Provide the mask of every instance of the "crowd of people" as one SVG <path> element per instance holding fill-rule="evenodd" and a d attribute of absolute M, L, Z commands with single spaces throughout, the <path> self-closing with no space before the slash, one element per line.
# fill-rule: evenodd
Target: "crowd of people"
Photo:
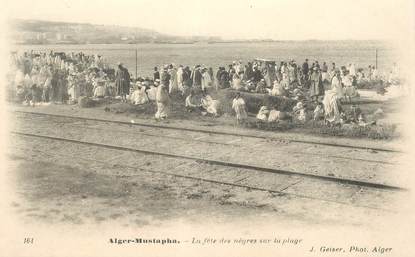
<path fill-rule="evenodd" d="M 12 54 L 12 66 L 9 82 L 14 85 L 12 88 L 18 100 L 26 104 L 34 105 L 41 103 L 59 103 L 76 102 L 80 96 L 101 97 L 114 94 L 114 88 L 109 84 L 114 77 L 114 70 L 110 68 L 102 56 L 96 55 L 86 55 L 82 53 L 73 53 L 67 54 L 58 52 L 28 53 L 26 52 L 22 55 Z"/>
<path fill-rule="evenodd" d="M 203 115 L 219 116 L 220 102 L 212 98 L 211 93 L 230 88 L 238 92 L 231 104 L 236 115 L 237 123 L 243 123 L 247 116 L 246 104 L 240 92 L 246 92 L 294 99 L 297 103 L 290 113 L 284 112 L 277 106 L 262 106 L 256 116 L 259 121 L 274 122 L 289 118 L 304 122 L 309 118 L 310 105 L 314 110 L 312 118 L 316 120 L 324 120 L 329 124 L 335 124 L 343 120 L 341 103 L 358 96 L 357 84 L 367 81 L 380 81 L 391 84 L 399 84 L 399 74 L 395 63 L 387 77 L 380 75 L 376 67 L 358 68 L 353 63 L 339 67 L 334 62 L 329 65 L 324 61 L 321 65 L 317 60 L 310 62 L 307 58 L 300 66 L 293 60 L 277 63 L 271 60 L 257 59 L 245 64 L 241 61 L 235 61 L 226 67 L 220 66 L 215 73 L 212 67 L 197 65 L 193 67 L 169 64 L 154 68 L 153 78 L 141 77 L 134 78 L 122 63 L 118 63 L 116 69 L 111 68 L 101 55 L 87 55 L 83 53 L 65 53 L 49 51 L 51 52 L 26 52 L 21 55 L 12 53 L 12 67 L 9 80 L 12 85 L 13 92 L 18 101 L 28 105 L 56 103 L 76 103 L 81 96 L 96 99 L 108 97 L 138 105 L 154 102 L 157 106 L 156 119 L 167 119 L 172 95 L 177 94 L 183 96 L 185 108 L 189 112 L 199 112 Z"/>

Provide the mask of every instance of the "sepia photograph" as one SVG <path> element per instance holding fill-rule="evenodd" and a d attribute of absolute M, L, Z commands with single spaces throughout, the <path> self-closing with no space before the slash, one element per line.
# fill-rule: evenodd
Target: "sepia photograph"
<path fill-rule="evenodd" d="M 414 81 L 415 5 L 413 1 L 243 0 L 233 1 L 65 0 L 51 1 L 5 0 L 1 23 L 1 102 L 2 238 L 0 256 L 335 256 L 413 256 L 414 224 L 413 192 L 415 176 L 413 172 Z"/>

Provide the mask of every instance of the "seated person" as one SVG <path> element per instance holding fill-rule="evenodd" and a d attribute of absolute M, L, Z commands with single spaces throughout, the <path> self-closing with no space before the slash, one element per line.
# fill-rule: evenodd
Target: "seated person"
<path fill-rule="evenodd" d="M 191 90 L 189 95 L 186 97 L 185 102 L 185 106 L 188 112 L 197 111 L 195 110 L 200 110 L 201 106 L 201 104 L 196 103 L 196 100 L 194 95 L 194 91 L 192 90 Z"/>
<path fill-rule="evenodd" d="M 219 101 L 214 99 L 204 91 L 203 93 L 202 91 L 201 105 L 204 110 L 206 110 L 207 113 L 212 114 L 216 117 L 218 114 L 217 110 L 219 105 Z"/>
<path fill-rule="evenodd" d="M 104 85 L 104 81 L 102 80 L 97 80 L 96 87 L 95 85 L 93 97 L 96 98 L 104 98 L 105 94 L 105 90 L 106 92 Z"/>
<path fill-rule="evenodd" d="M 19 103 L 24 101 L 25 100 L 26 92 L 25 88 L 21 85 L 18 85 L 16 90 L 16 94 L 17 100 Z"/>
<path fill-rule="evenodd" d="M 255 90 L 256 93 L 268 93 L 265 82 L 263 79 L 259 82 L 258 82 L 256 87 Z"/>
<path fill-rule="evenodd" d="M 150 101 L 156 101 L 157 86 L 158 87 L 160 83 L 160 80 L 158 79 L 156 79 L 153 84 L 152 86 L 151 84 L 147 90 L 146 89 L 147 95 Z"/>
<path fill-rule="evenodd" d="M 293 90 L 293 99 L 299 101 L 305 100 L 305 97 L 303 92 L 298 88 L 297 88 Z"/>
<path fill-rule="evenodd" d="M 270 93 L 271 96 L 286 96 L 287 94 L 287 92 L 283 85 L 276 80 L 275 80 L 273 84 L 273 88 Z"/>
<path fill-rule="evenodd" d="M 360 126 L 365 127 L 372 125 L 376 125 L 376 121 L 375 120 L 373 121 L 366 121 L 365 117 L 364 117 L 363 113 L 360 113 L 358 117 L 358 123 L 356 123 Z"/>
<path fill-rule="evenodd" d="M 268 122 L 277 122 L 282 119 L 282 112 L 281 112 L 277 110 L 277 106 L 274 106 L 272 110 L 270 112 L 268 118 Z"/>
<path fill-rule="evenodd" d="M 301 122 L 305 122 L 306 120 L 306 109 L 304 107 L 302 102 L 298 102 L 296 106 L 293 109 L 293 115 L 296 120 Z"/>
<path fill-rule="evenodd" d="M 320 102 L 319 102 L 316 107 L 313 113 L 313 119 L 316 121 L 325 119 L 324 118 L 324 108 L 322 103 Z"/>
<path fill-rule="evenodd" d="M 133 104 L 136 105 L 144 104 L 148 102 L 148 97 L 145 91 L 145 86 L 144 86 L 139 82 L 137 82 L 135 86 L 135 89 L 131 95 L 130 99 Z"/>
<path fill-rule="evenodd" d="M 241 91 L 256 92 L 256 87 L 254 83 L 250 81 L 246 81 L 245 83 L 244 81 L 244 85 L 241 89 Z"/>
<path fill-rule="evenodd" d="M 267 116 L 269 112 L 268 108 L 266 106 L 262 106 L 259 111 L 256 117 L 259 120 L 263 121 L 267 121 L 268 117 Z"/>

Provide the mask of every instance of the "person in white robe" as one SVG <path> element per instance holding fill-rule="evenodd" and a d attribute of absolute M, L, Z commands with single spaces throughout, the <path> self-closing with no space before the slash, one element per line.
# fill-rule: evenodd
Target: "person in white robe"
<path fill-rule="evenodd" d="M 213 84 L 212 82 L 213 82 L 211 77 L 207 69 L 206 68 L 202 70 L 202 90 L 205 91 L 211 88 Z"/>
<path fill-rule="evenodd" d="M 104 84 L 105 86 L 105 81 L 101 80 L 97 80 L 96 87 L 95 85 L 94 91 L 94 95 L 93 93 L 94 98 L 104 98 L 105 96 L 105 89 Z"/>
<path fill-rule="evenodd" d="M 177 85 L 179 90 L 183 95 L 185 91 L 183 83 L 183 67 L 181 64 L 178 68 L 176 78 L 177 76 Z"/>
<path fill-rule="evenodd" d="M 168 108 L 169 102 L 169 96 L 165 85 L 162 84 L 157 87 L 156 100 L 157 107 L 157 111 L 155 114 L 155 116 L 156 120 L 160 120 L 165 119 L 168 117 L 168 112 L 169 112 Z"/>
<path fill-rule="evenodd" d="M 275 106 L 274 107 L 270 112 L 268 118 L 268 122 L 277 122 L 281 119 L 281 115 L 282 117 L 280 110 L 279 112 Z"/>
<path fill-rule="evenodd" d="M 174 92 L 178 91 L 177 77 L 177 73 L 176 69 L 172 66 L 170 66 L 170 68 L 168 72 L 170 76 L 169 85 L 169 94 L 172 94 L 170 93 Z"/>
<path fill-rule="evenodd" d="M 338 100 L 338 96 L 336 91 L 332 89 L 327 91 L 326 92 L 323 99 L 324 113 L 324 117 L 325 121 L 331 124 L 333 123 L 334 124 L 339 123 L 341 118 Z"/>
<path fill-rule="evenodd" d="M 347 101 L 348 98 L 349 102 L 351 102 L 351 98 L 356 96 L 357 94 L 355 87 L 353 85 L 353 80 L 351 75 L 346 72 L 342 79 L 342 82 L 344 86 L 344 94 Z"/>
<path fill-rule="evenodd" d="M 205 109 L 207 113 L 212 114 L 216 117 L 217 115 L 218 117 L 218 110 L 219 102 L 218 100 L 214 100 L 211 96 L 205 93 L 203 93 L 201 100 L 201 106 Z"/>
<path fill-rule="evenodd" d="M 372 70 L 371 80 L 377 80 L 378 78 L 378 71 L 374 66 Z"/>
<path fill-rule="evenodd" d="M 284 89 L 289 90 L 290 90 L 290 84 L 289 77 L 287 72 L 283 72 L 285 73 L 282 73 L 282 80 L 280 82 L 281 85 Z"/>
<path fill-rule="evenodd" d="M 14 84 L 17 86 L 24 86 L 25 82 L 24 84 L 25 78 L 24 74 L 20 69 L 16 71 L 16 74 L 14 80 Z"/>
<path fill-rule="evenodd" d="M 71 74 L 68 78 L 68 95 L 70 96 L 70 100 L 74 101 L 75 100 L 79 98 L 80 94 L 80 89 L 75 77 L 75 74 Z"/>
<path fill-rule="evenodd" d="M 148 90 L 147 88 L 147 95 L 150 101 L 156 101 L 157 87 L 159 86 L 160 82 L 159 78 L 158 80 L 157 78 L 153 85 L 152 84 Z"/>
<path fill-rule="evenodd" d="M 139 105 L 147 103 L 149 100 L 147 95 L 145 91 L 145 86 L 144 86 L 139 82 L 137 82 L 136 87 L 132 94 L 131 95 L 130 99 L 133 104 L 135 105 Z"/>
<path fill-rule="evenodd" d="M 349 74 L 352 76 L 356 76 L 356 71 L 355 66 L 352 62 L 350 65 L 349 63 Z"/>
<path fill-rule="evenodd" d="M 287 94 L 287 92 L 283 85 L 281 84 L 276 80 L 275 80 L 273 84 L 273 88 L 270 92 L 270 95 L 273 96 L 286 96 Z"/>
<path fill-rule="evenodd" d="M 268 106 L 261 106 L 261 107 L 256 117 L 257 119 L 262 121 L 266 121 L 268 120 L 268 116 L 267 116 L 269 112 L 268 108 L 266 107 Z"/>
<path fill-rule="evenodd" d="M 26 89 L 30 89 L 32 87 L 33 83 L 32 79 L 31 78 L 29 75 L 30 74 L 26 74 L 24 78 L 24 86 Z"/>
<path fill-rule="evenodd" d="M 239 92 L 238 92 L 233 100 L 232 107 L 234 110 L 236 114 L 236 118 L 237 124 L 243 123 L 246 118 L 247 120 L 247 115 L 245 102 L 243 98 L 241 96 Z"/>
<path fill-rule="evenodd" d="M 301 122 L 305 122 L 306 120 L 306 109 L 304 107 L 302 102 L 298 102 L 295 107 L 294 105 L 293 111 L 294 117 L 297 121 Z"/>
<path fill-rule="evenodd" d="M 344 91 L 341 80 L 340 74 L 340 70 L 336 69 L 335 72 L 335 74 L 332 79 L 331 84 L 331 91 L 332 89 L 335 93 L 336 92 L 338 99 L 342 99 L 344 95 Z"/>
<path fill-rule="evenodd" d="M 42 101 L 45 102 L 45 103 L 50 101 L 50 94 L 52 86 L 51 81 L 52 78 L 51 77 L 47 77 L 43 85 L 42 97 Z"/>
<path fill-rule="evenodd" d="M 236 90 L 240 90 L 242 88 L 241 79 L 239 75 L 235 73 L 233 76 L 232 81 L 232 88 Z"/>

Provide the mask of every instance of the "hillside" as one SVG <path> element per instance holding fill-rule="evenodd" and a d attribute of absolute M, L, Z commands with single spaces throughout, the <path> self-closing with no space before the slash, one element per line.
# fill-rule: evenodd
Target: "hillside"
<path fill-rule="evenodd" d="M 153 30 L 140 28 L 109 25 L 97 25 L 85 23 L 74 23 L 32 20 L 24 20 L 17 19 L 9 21 L 12 29 L 12 38 L 16 43 L 23 44 L 82 44 L 86 43 L 97 44 L 128 43 L 190 43 L 202 41 L 222 41 L 217 37 L 182 37 L 163 34 L 157 32 Z"/>

